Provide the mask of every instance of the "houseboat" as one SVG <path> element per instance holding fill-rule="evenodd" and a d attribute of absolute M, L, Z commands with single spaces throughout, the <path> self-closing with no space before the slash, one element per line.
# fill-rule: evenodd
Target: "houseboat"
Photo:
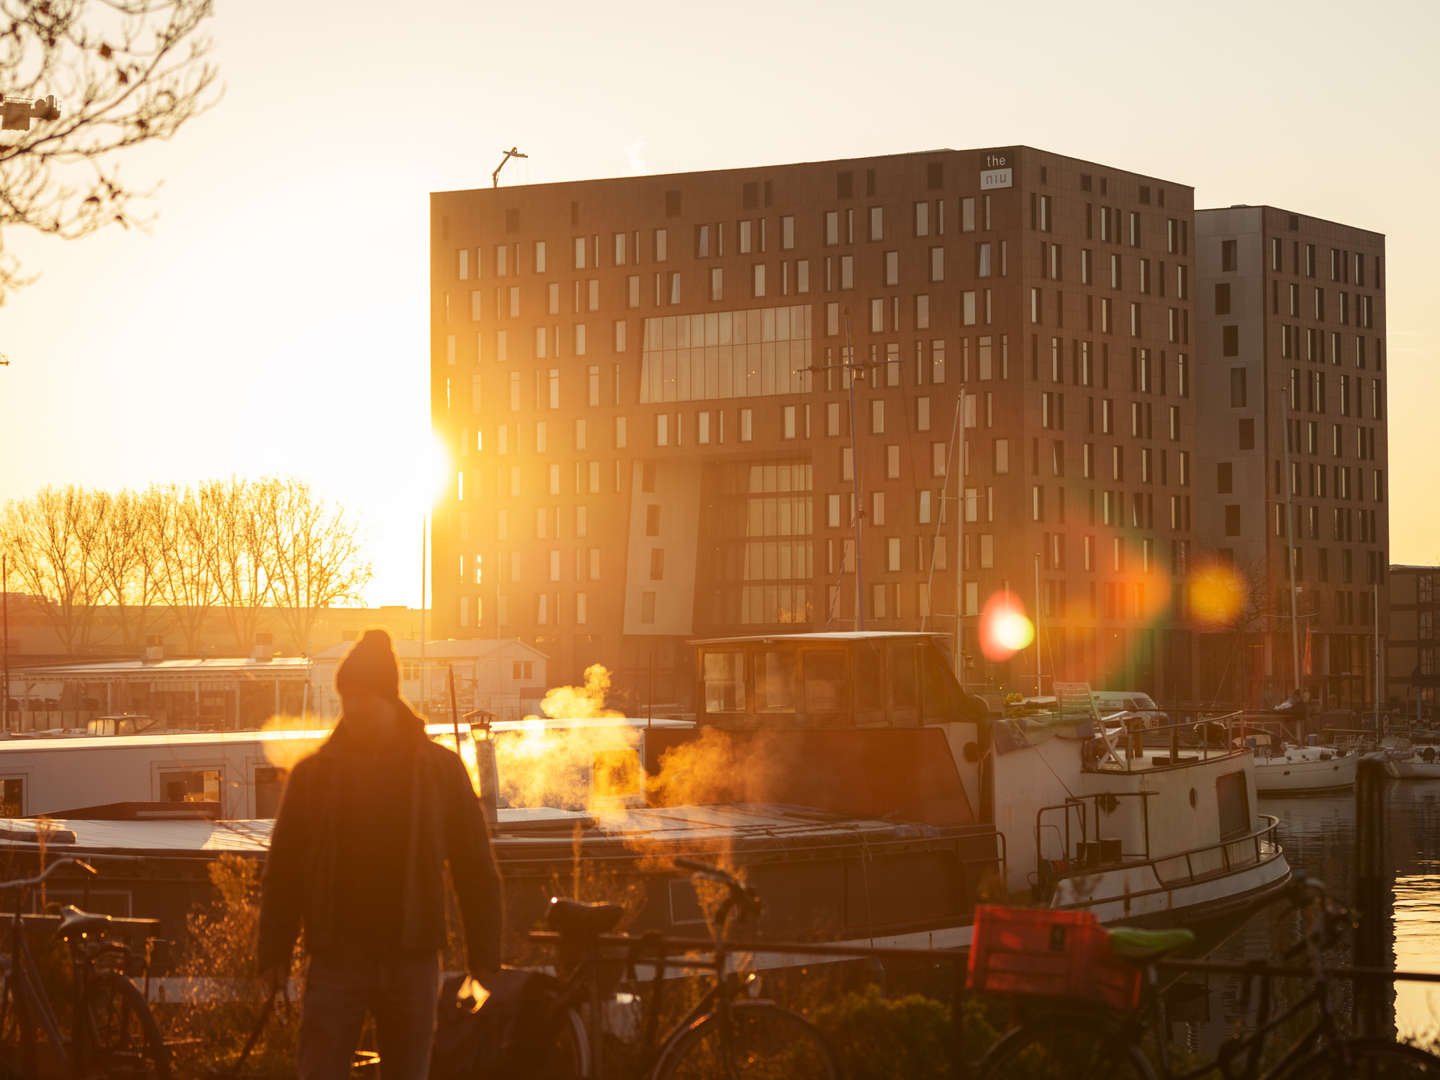
<path fill-rule="evenodd" d="M 1228 739 L 1219 747 L 1199 745 L 1193 731 L 1098 715 L 1087 688 L 1061 686 L 1054 712 L 1003 719 L 962 689 L 934 635 L 898 631 L 740 637 L 698 641 L 695 721 L 648 724 L 634 746 L 643 780 L 603 799 L 566 794 L 496 799 L 495 835 L 513 927 L 532 926 L 552 892 L 626 902 L 635 929 L 685 930 L 700 918 L 688 882 L 668 861 L 676 855 L 722 856 L 744 871 L 767 899 L 764 935 L 941 949 L 968 945 L 974 903 L 1007 899 L 1097 912 L 1105 921 L 1193 924 L 1224 917 L 1282 887 L 1290 873 L 1271 818 L 1257 814 L 1253 750 Z M 150 879 L 116 884 L 132 908 L 175 918 L 204 891 L 204 863 L 227 849 L 259 858 L 268 839 L 269 821 L 62 821 L 50 826 L 49 846 L 93 854 L 147 852 L 192 886 L 166 894 Z M 551 759 L 543 746 L 507 753 L 498 726 L 492 738 L 471 737 L 483 757 L 494 750 L 501 791 L 528 792 L 534 785 L 507 783 L 506 773 Z M 587 785 L 615 772 L 613 756 L 571 759 Z M 11 859 L 33 849 L 23 822 L 9 822 Z"/>

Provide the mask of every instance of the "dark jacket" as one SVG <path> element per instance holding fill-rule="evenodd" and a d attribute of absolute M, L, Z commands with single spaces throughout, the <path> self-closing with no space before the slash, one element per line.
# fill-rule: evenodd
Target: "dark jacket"
<path fill-rule="evenodd" d="M 464 764 L 454 752 L 430 742 L 418 717 L 400 702 L 395 722 L 378 725 L 345 716 L 322 748 L 298 763 L 290 776 L 275 824 L 263 877 L 258 950 L 261 969 L 287 966 L 302 923 L 310 955 L 389 956 L 437 950 L 445 944 L 445 865 L 448 861 L 464 927 L 468 965 L 472 972 L 499 968 L 503 899 L 485 820 Z"/>

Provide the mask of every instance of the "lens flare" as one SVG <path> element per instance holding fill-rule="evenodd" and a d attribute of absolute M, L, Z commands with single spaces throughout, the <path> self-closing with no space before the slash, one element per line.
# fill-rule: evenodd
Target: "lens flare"
<path fill-rule="evenodd" d="M 1212 627 L 1231 625 L 1239 615 L 1246 601 L 1247 590 L 1243 577 L 1232 567 L 1222 563 L 1213 563 L 1198 568 L 1191 574 L 1187 583 L 1189 606 L 1195 620 Z"/>
<path fill-rule="evenodd" d="M 1014 593 L 1001 593 L 993 594 L 980 614 L 979 635 L 981 648 L 986 658 L 994 662 L 1004 661 L 1029 645 L 1034 639 L 1034 625 L 1025 613 L 1023 604 Z"/>

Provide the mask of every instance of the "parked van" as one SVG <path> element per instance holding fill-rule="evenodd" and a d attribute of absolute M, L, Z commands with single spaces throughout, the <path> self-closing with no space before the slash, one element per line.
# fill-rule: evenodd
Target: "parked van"
<path fill-rule="evenodd" d="M 1170 720 L 1168 716 L 1147 693 L 1137 691 L 1093 690 L 1092 697 L 1097 713 L 1102 717 L 1122 712 L 1127 712 L 1140 717 L 1141 724 L 1146 728 L 1161 727 L 1169 724 Z"/>

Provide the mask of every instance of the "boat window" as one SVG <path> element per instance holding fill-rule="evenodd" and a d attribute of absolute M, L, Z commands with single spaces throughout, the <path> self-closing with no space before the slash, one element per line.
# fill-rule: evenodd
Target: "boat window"
<path fill-rule="evenodd" d="M 288 773 L 287 769 L 274 766 L 255 766 L 253 774 L 255 798 L 255 816 L 260 819 L 273 818 L 277 815 Z"/>
<path fill-rule="evenodd" d="M 160 799 L 166 802 L 206 802 L 221 803 L 222 774 L 220 769 L 189 769 L 159 772 Z"/>
<path fill-rule="evenodd" d="M 1244 771 L 1235 771 L 1217 776 L 1216 781 L 1216 792 L 1219 815 L 1220 834 L 1222 838 L 1244 833 L 1249 831 L 1251 823 L 1247 788 Z"/>
<path fill-rule="evenodd" d="M 918 722 L 919 700 L 919 683 L 917 669 L 917 649 L 913 643 L 892 646 L 889 657 L 890 665 L 889 675 L 891 723 L 897 725 L 906 725 Z"/>
<path fill-rule="evenodd" d="M 804 710 L 808 718 L 832 720 L 839 717 L 847 717 L 850 712 L 849 680 L 845 654 L 842 650 L 828 649 L 824 650 L 808 650 L 802 653 L 802 668 L 804 687 Z"/>
<path fill-rule="evenodd" d="M 12 818 L 24 816 L 24 778 L 6 778 L 0 781 L 0 817 Z"/>
<path fill-rule="evenodd" d="M 856 646 L 854 654 L 856 717 L 857 724 L 876 725 L 884 723 L 884 701 L 883 688 L 885 684 L 884 657 L 883 650 L 877 642 L 862 639 Z"/>
<path fill-rule="evenodd" d="M 744 712 L 746 708 L 744 673 L 744 655 L 740 650 L 730 651 L 706 651 L 703 656 L 703 671 L 705 711 L 711 713 Z"/>
<path fill-rule="evenodd" d="M 794 712 L 796 707 L 795 694 L 795 653 L 790 651 L 769 650 L 756 653 L 755 688 L 757 699 L 756 712 Z"/>
<path fill-rule="evenodd" d="M 928 722 L 942 722 L 961 718 L 960 688 L 945 658 L 933 644 L 927 644 L 920 649 L 921 678 L 924 712 L 924 719 Z"/>

